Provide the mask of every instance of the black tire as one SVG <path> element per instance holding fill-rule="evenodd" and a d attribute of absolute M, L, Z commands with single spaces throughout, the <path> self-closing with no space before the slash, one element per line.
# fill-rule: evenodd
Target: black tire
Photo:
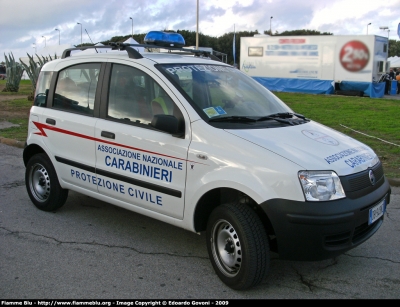
<path fill-rule="evenodd" d="M 207 226 L 206 236 L 208 253 L 212 264 L 216 273 L 223 282 L 232 289 L 239 290 L 244 290 L 255 286 L 262 282 L 267 275 L 269 270 L 270 260 L 270 250 L 267 235 L 261 221 L 254 211 L 246 205 L 238 204 L 224 204 L 214 209 L 209 218 Z"/>
<path fill-rule="evenodd" d="M 30 198 L 34 205 L 39 209 L 45 211 L 53 211 L 58 209 L 64 205 L 68 195 L 68 190 L 61 188 L 54 168 L 50 160 L 46 154 L 40 153 L 35 155 L 28 161 L 25 174 L 25 182 L 27 191 Z"/>

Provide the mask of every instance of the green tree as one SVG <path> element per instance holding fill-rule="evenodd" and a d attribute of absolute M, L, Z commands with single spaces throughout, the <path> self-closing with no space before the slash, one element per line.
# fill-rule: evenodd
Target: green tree
<path fill-rule="evenodd" d="M 399 56 L 400 56 L 400 39 L 399 41 L 393 40 L 389 40 L 389 52 L 388 57 Z"/>
<path fill-rule="evenodd" d="M 187 46 L 196 46 L 196 33 L 195 31 L 181 30 L 177 30 L 177 33 L 181 34 L 185 40 L 186 47 Z M 199 36 L 199 47 L 211 47 L 216 45 L 217 43 L 217 38 L 206 35 L 199 33 L 198 38 Z"/>
<path fill-rule="evenodd" d="M 297 30 L 285 31 L 281 33 L 276 32 L 274 35 L 275 36 L 293 36 L 312 35 L 333 35 L 333 33 L 316 31 L 317 30 L 302 29 Z M 269 31 L 264 31 L 265 34 L 270 34 Z M 269 33 L 266 33 L 267 32 Z"/>
<path fill-rule="evenodd" d="M 101 42 L 102 44 L 107 45 L 111 42 L 116 43 L 121 43 L 129 39 L 133 35 L 126 35 L 124 36 L 115 36 L 113 37 L 109 40 L 103 41 Z M 142 34 L 134 34 L 132 38 L 140 44 L 144 44 L 144 39 L 146 35 L 146 33 Z"/>
<path fill-rule="evenodd" d="M 84 43 L 76 45 L 76 47 L 81 47 L 92 46 L 95 44 L 91 43 Z"/>

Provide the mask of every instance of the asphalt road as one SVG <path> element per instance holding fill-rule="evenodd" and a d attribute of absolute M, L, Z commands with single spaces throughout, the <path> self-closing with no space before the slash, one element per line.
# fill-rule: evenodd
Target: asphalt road
<path fill-rule="evenodd" d="M 283 261 L 273 254 L 270 273 L 266 281 L 256 288 L 242 292 L 231 290 L 220 281 L 213 270 L 207 254 L 204 235 L 198 235 L 76 193 L 71 192 L 66 205 L 54 213 L 42 212 L 34 207 L 25 191 L 22 149 L 0 144 L 0 299 L 7 299 L 248 299 L 400 299 L 400 187 L 392 187 L 392 198 L 386 212 L 384 224 L 371 239 L 354 249 L 334 259 L 317 262 L 303 262 Z"/>

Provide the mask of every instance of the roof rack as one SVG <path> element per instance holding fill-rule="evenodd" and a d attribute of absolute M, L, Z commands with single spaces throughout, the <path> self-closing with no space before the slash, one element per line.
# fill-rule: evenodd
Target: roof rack
<path fill-rule="evenodd" d="M 165 49 L 169 50 L 169 53 L 180 54 L 184 53 L 189 54 L 194 54 L 194 56 L 199 57 L 201 56 L 210 58 L 217 61 L 222 61 L 218 57 L 214 56 L 210 51 L 183 48 L 179 47 L 161 46 L 158 45 L 140 44 L 118 43 L 110 42 L 109 45 L 101 46 L 85 46 L 65 49 L 63 53 L 61 58 L 63 59 L 71 56 L 71 51 L 79 50 L 83 51 L 89 49 L 105 49 L 105 48 L 113 50 L 119 50 L 123 51 L 123 50 L 127 51 L 129 58 L 138 59 L 143 58 L 143 55 L 137 51 L 134 47 L 142 47 L 148 49 Z"/>

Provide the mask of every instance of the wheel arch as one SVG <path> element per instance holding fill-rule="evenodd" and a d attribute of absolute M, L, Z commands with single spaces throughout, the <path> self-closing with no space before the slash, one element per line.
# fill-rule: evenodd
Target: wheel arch
<path fill-rule="evenodd" d="M 23 155 L 23 159 L 25 168 L 30 158 L 36 154 L 41 153 L 45 153 L 47 156 L 47 154 L 43 148 L 36 144 L 31 144 L 24 148 Z"/>
<path fill-rule="evenodd" d="M 230 188 L 215 188 L 205 193 L 198 201 L 194 214 L 194 227 L 196 232 L 201 232 L 206 230 L 208 219 L 212 211 L 219 206 L 226 203 L 238 202 L 251 208 L 259 217 L 265 229 L 270 242 L 271 249 L 276 250 L 272 248 L 277 244 L 273 244 L 275 241 L 275 232 L 268 216 L 255 200 L 246 194 L 238 190 Z"/>

